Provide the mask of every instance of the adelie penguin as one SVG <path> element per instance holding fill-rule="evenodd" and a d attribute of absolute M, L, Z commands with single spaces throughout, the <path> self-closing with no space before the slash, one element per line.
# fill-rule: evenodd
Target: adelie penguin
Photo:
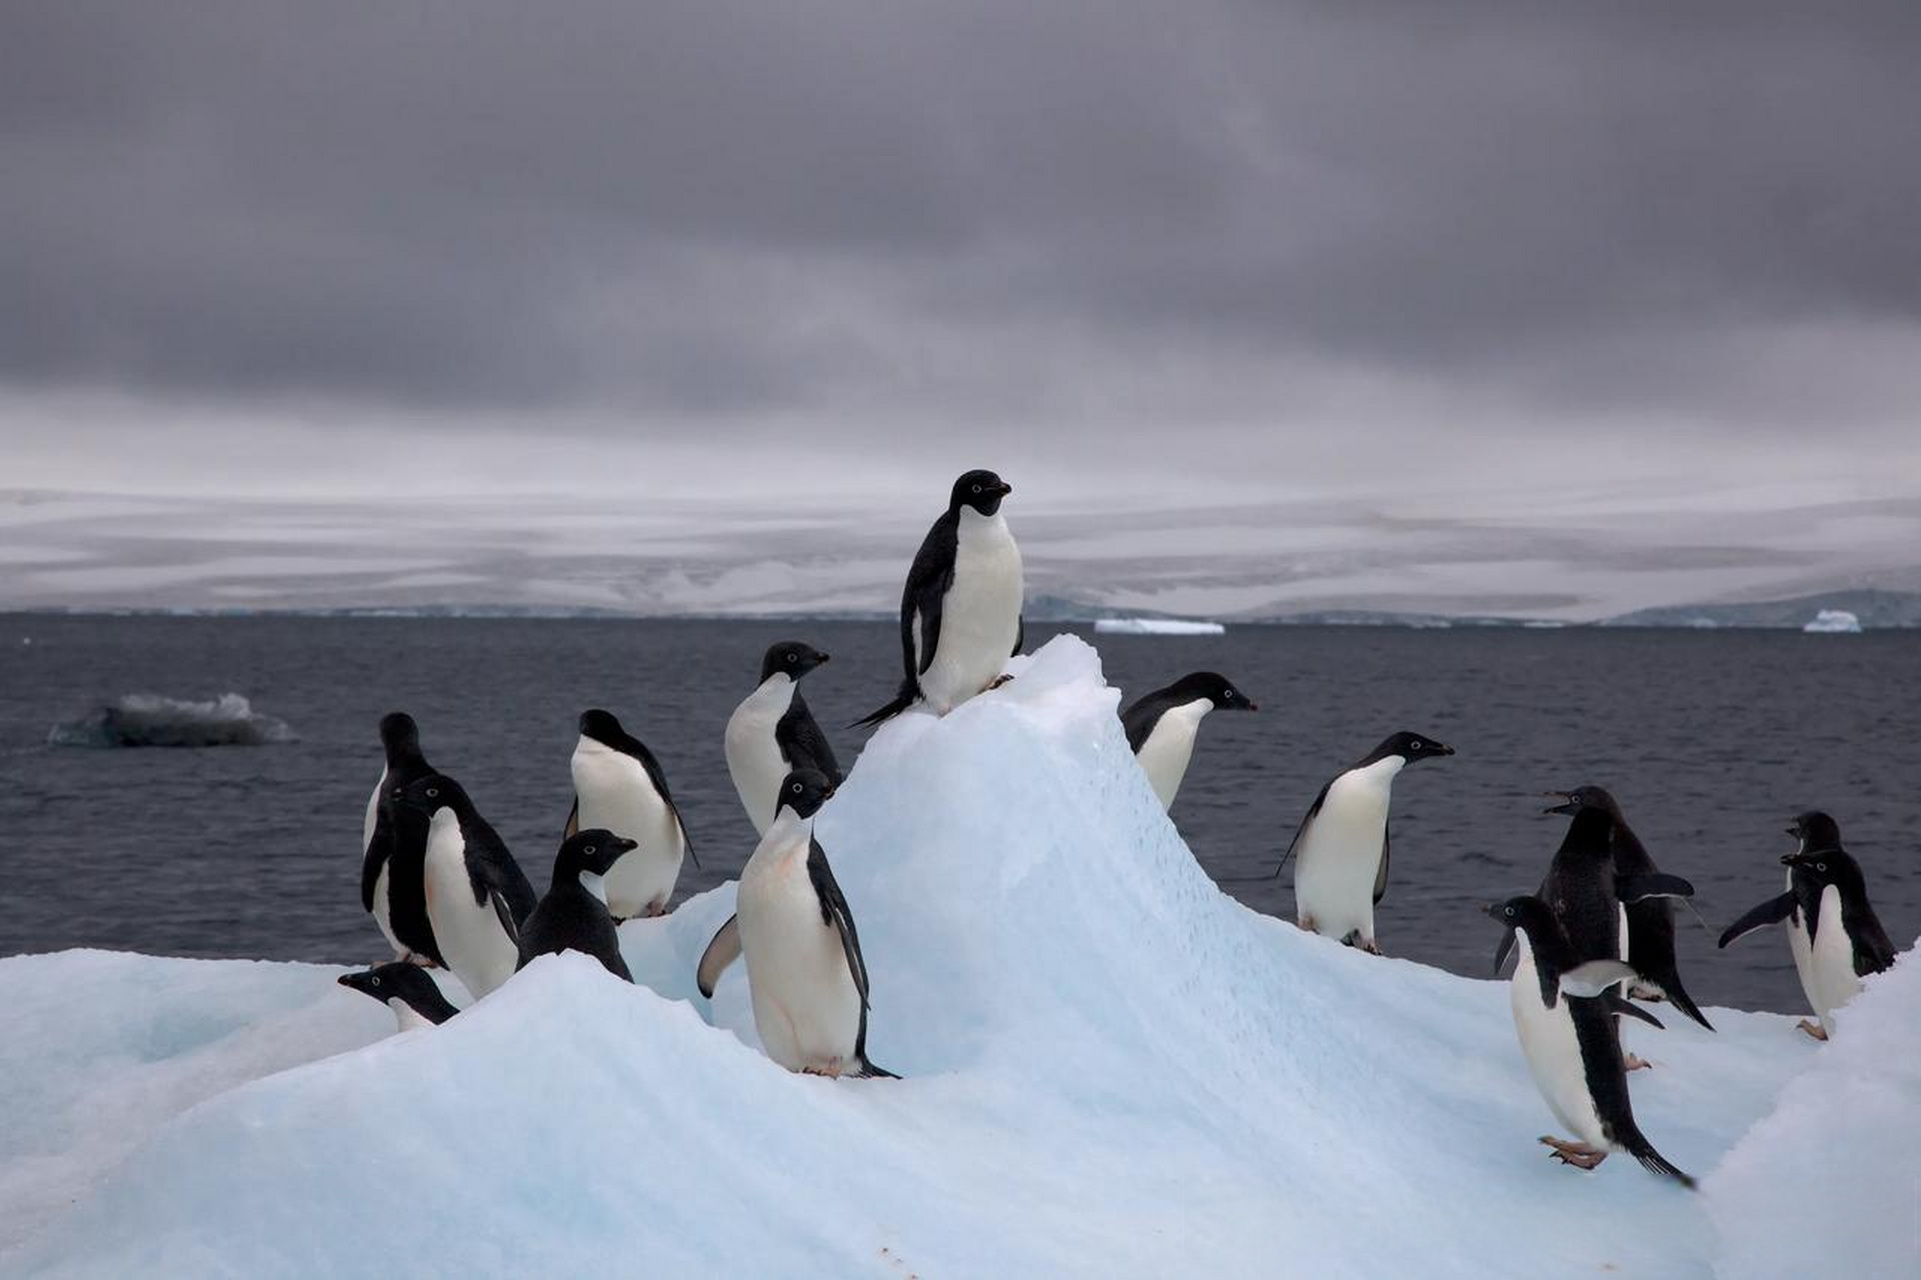
<path fill-rule="evenodd" d="M 427 820 L 424 888 L 426 909 L 442 959 L 474 997 L 480 999 L 506 981 L 518 966 L 518 945 L 496 914 L 492 898 L 497 893 L 505 902 L 514 922 L 523 922 L 536 903 L 532 887 L 494 828 L 483 819 L 462 787 L 444 774 L 432 774 L 391 791 L 395 802 Z"/>
<path fill-rule="evenodd" d="M 493 900 L 502 928 L 516 939 L 518 951 L 517 969 L 524 967 L 539 955 L 576 951 L 596 958 L 612 975 L 632 983 L 632 976 L 621 954 L 616 926 L 605 902 L 605 877 L 622 856 L 635 848 L 635 842 L 602 828 L 578 831 L 564 840 L 555 858 L 549 890 L 523 922 L 516 924 L 506 901 L 496 892 Z"/>
<path fill-rule="evenodd" d="M 1258 706 L 1217 672 L 1194 672 L 1165 687 L 1142 696 L 1120 714 L 1126 738 L 1164 810 L 1170 809 L 1190 764 L 1201 720 L 1212 710 L 1255 711 Z"/>
<path fill-rule="evenodd" d="M 866 1057 L 869 1004 L 869 977 L 852 914 L 813 830 L 816 815 L 835 790 L 817 770 L 791 772 L 781 783 L 775 818 L 742 872 L 737 897 L 737 915 L 716 934 L 699 963 L 697 979 L 702 994 L 711 998 L 718 977 L 736 955 L 744 957 L 756 1029 L 768 1056 L 790 1070 L 832 1076 L 893 1077 Z"/>
<path fill-rule="evenodd" d="M 816 769 L 837 787 L 843 778 L 831 746 L 797 687 L 800 679 L 829 660 L 829 655 L 802 642 L 786 641 L 771 646 L 764 655 L 757 686 L 733 711 L 725 728 L 724 745 L 729 774 L 757 835 L 764 835 L 774 818 L 776 794 L 785 775 L 799 769 Z"/>
<path fill-rule="evenodd" d="M 1615 985 L 1636 975 L 1628 965 L 1615 959 L 1580 960 L 1549 906 L 1538 898 L 1524 896 L 1489 905 L 1485 912 L 1508 928 L 1518 942 L 1519 957 L 1510 990 L 1512 1015 L 1523 1053 L 1539 1092 L 1573 1139 L 1541 1136 L 1554 1158 L 1583 1169 L 1593 1169 L 1613 1150 L 1625 1150 L 1650 1170 L 1693 1188 L 1694 1181 L 1661 1156 L 1639 1129 L 1632 1112 L 1616 1017 L 1625 1014 L 1661 1024 L 1617 994 Z"/>
<path fill-rule="evenodd" d="M 616 920 L 664 915 L 685 858 L 694 852 L 658 761 L 644 744 L 625 731 L 616 716 L 602 709 L 589 709 L 579 717 L 579 737 L 570 763 L 576 798 L 562 837 L 590 828 L 604 828 L 636 842 L 636 849 L 621 859 L 607 875 L 607 906 Z"/>
<path fill-rule="evenodd" d="M 1686 1016 L 1711 1032 L 1714 1028 L 1682 986 L 1675 951 L 1673 898 L 1659 894 L 1634 900 L 1622 899 L 1627 937 L 1620 957 L 1634 968 L 1637 976 L 1631 995 L 1640 1000 L 1667 1000 Z M 1600 787 L 1584 788 L 1592 803 L 1607 810 L 1612 818 L 1611 853 L 1617 884 L 1641 884 L 1640 878 L 1661 874 L 1648 851 L 1630 827 L 1613 795 Z"/>
<path fill-rule="evenodd" d="M 432 977 L 418 965 L 396 960 L 367 970 L 338 976 L 338 983 L 387 1005 L 394 1012 L 400 1032 L 443 1023 L 459 1011 L 446 998 Z"/>
<path fill-rule="evenodd" d="M 1417 760 L 1454 755 L 1454 749 L 1427 735 L 1400 731 L 1322 787 L 1282 857 L 1281 866 L 1296 856 L 1295 891 L 1299 927 L 1380 954 L 1375 936 L 1373 908 L 1385 895 L 1389 872 L 1391 840 L 1389 814 L 1393 781 L 1403 768 Z"/>
<path fill-rule="evenodd" d="M 1802 1021 L 1798 1028 L 1817 1039 L 1826 1040 L 1834 1029 L 1834 1012 L 1859 992 L 1862 977 L 1888 969 L 1896 954 L 1868 899 L 1863 874 L 1856 860 L 1842 848 L 1838 826 L 1828 814 L 1811 810 L 1798 816 L 1787 830 L 1800 839 L 1799 850 L 1780 859 L 1788 869 L 1786 891 L 1749 911 L 1725 931 L 1718 942 L 1721 947 L 1765 925 L 1786 922 L 1800 983 L 1819 1022 Z"/>
<path fill-rule="evenodd" d="M 383 717 L 378 727 L 385 758 L 382 776 L 368 801 L 363 828 L 362 907 L 372 915 L 397 957 L 424 964 L 440 963 L 425 911 L 423 875 L 425 829 L 403 832 L 389 792 L 435 772 L 421 751 L 417 724 L 411 716 L 396 711 Z"/>
<path fill-rule="evenodd" d="M 1000 508 L 1011 487 L 992 471 L 974 470 L 961 475 L 953 485 L 947 510 L 933 523 L 910 567 L 901 602 L 900 625 L 904 675 L 896 698 L 857 722 L 861 727 L 880 724 L 921 701 L 940 716 L 999 682 L 1006 660 L 1020 649 L 1022 638 L 1023 570 L 1021 555 Z"/>

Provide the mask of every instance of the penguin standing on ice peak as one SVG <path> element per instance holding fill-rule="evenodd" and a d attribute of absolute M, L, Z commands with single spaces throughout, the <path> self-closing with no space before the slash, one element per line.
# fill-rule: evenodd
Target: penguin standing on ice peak
<path fill-rule="evenodd" d="M 503 929 L 515 935 L 518 949 L 517 971 L 539 955 L 575 951 L 595 957 L 611 974 L 631 983 L 633 979 L 621 953 L 615 923 L 606 905 L 604 879 L 620 858 L 636 847 L 636 842 L 598 827 L 577 832 L 564 840 L 555 858 L 549 890 L 518 927 L 504 900 L 496 893 L 494 901 Z"/>
<path fill-rule="evenodd" d="M 564 830 L 565 837 L 587 828 L 606 828 L 638 845 L 606 875 L 607 906 L 616 920 L 664 915 L 684 860 L 694 853 L 660 764 L 645 745 L 624 730 L 619 720 L 607 710 L 591 709 L 579 716 L 579 736 L 570 764 L 577 798 Z"/>
<path fill-rule="evenodd" d="M 1719 938 L 1721 948 L 1763 925 L 1787 921 L 1790 929 L 1790 942 L 1804 991 L 1819 1021 L 1802 1020 L 1798 1028 L 1815 1039 L 1826 1040 L 1834 1030 L 1834 1012 L 1860 991 L 1862 977 L 1884 971 L 1894 963 L 1895 951 L 1868 899 L 1863 874 L 1857 861 L 1841 846 L 1838 824 L 1824 812 L 1810 811 L 1799 815 L 1788 831 L 1800 837 L 1800 849 L 1780 860 L 1788 869 L 1788 890 L 1745 914 Z M 1796 946 L 1796 930 L 1804 940 Z"/>
<path fill-rule="evenodd" d="M 773 820 L 779 786 L 788 773 L 800 769 L 816 769 L 837 787 L 843 777 L 831 746 L 797 687 L 801 678 L 829 660 L 828 654 L 796 640 L 771 645 L 764 656 L 758 685 L 736 708 L 725 726 L 724 745 L 729 774 L 757 835 L 764 835 Z"/>
<path fill-rule="evenodd" d="M 1453 755 L 1455 750 L 1430 736 L 1403 731 L 1392 736 L 1323 787 L 1303 819 L 1280 863 L 1297 854 L 1295 888 L 1299 926 L 1379 955 L 1374 930 L 1373 908 L 1385 895 L 1390 861 L 1390 809 L 1392 783 L 1400 771 L 1415 760 Z"/>
<path fill-rule="evenodd" d="M 1167 686 L 1144 695 L 1121 712 L 1122 723 L 1129 744 L 1165 810 L 1170 809 L 1191 761 L 1200 722 L 1212 709 L 1254 711 L 1259 707 L 1217 672 L 1194 672 Z"/>
<path fill-rule="evenodd" d="M 1022 643 L 1023 568 L 1021 554 L 999 508 L 1012 488 L 992 471 L 974 470 L 961 475 L 953 485 L 947 510 L 933 523 L 912 563 L 903 592 L 900 623 L 904 673 L 897 697 L 856 723 L 860 726 L 878 725 L 921 701 L 940 716 L 997 683 L 1007 660 Z"/>
<path fill-rule="evenodd" d="M 443 1023 L 459 1011 L 448 1001 L 432 977 L 420 966 L 402 961 L 394 961 L 364 971 L 339 975 L 338 983 L 387 1005 L 395 1014 L 399 1032 Z"/>
<path fill-rule="evenodd" d="M 1661 1156 L 1639 1129 L 1632 1112 L 1616 1015 L 1626 1014 L 1659 1023 L 1618 995 L 1614 985 L 1635 976 L 1628 964 L 1612 959 L 1579 960 L 1551 908 L 1538 898 L 1522 896 L 1484 908 L 1516 938 L 1519 957 L 1510 988 L 1511 1007 L 1518 1038 L 1536 1086 L 1554 1114 L 1573 1135 L 1573 1141 L 1542 1135 L 1553 1159 L 1591 1171 L 1613 1150 L 1627 1150 L 1646 1168 L 1693 1188 L 1694 1181 Z"/>
<path fill-rule="evenodd" d="M 363 825 L 361 899 L 398 958 L 429 965 L 440 963 L 425 911 L 423 881 L 425 827 L 403 832 L 389 792 L 435 772 L 420 750 L 418 726 L 410 715 L 396 711 L 382 717 L 379 726 L 385 761 L 381 778 L 369 799 Z"/>
<path fill-rule="evenodd" d="M 716 950 L 737 949 L 745 960 L 755 1026 L 768 1056 L 790 1070 L 832 1076 L 893 1077 L 865 1056 L 870 984 L 852 914 L 813 831 L 816 815 L 835 790 L 817 770 L 791 772 L 782 782 L 775 819 L 740 875 L 736 917 L 718 933 L 700 962 L 700 984 L 707 995 L 724 961 L 715 966 Z"/>
<path fill-rule="evenodd" d="M 504 929 L 491 899 L 498 893 L 516 923 L 523 921 L 536 904 L 532 887 L 497 832 L 478 812 L 465 790 L 450 777 L 436 773 L 391 790 L 396 803 L 427 820 L 424 887 L 426 908 L 442 958 L 475 999 L 482 998 L 507 980 L 518 966 L 518 946 L 510 930 Z"/>

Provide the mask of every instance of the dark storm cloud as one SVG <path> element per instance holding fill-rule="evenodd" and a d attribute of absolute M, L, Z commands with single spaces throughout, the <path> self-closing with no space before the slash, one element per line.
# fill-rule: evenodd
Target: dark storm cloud
<path fill-rule="evenodd" d="M 1651 404 L 1747 418 L 1757 397 L 1725 389 L 1747 331 L 1908 327 L 1921 315 L 1921 10 L 1911 4 L 1186 3 L 1182 4 L 271 3 L 104 4 L 16 0 L 0 16 L 0 378 L 16 388 L 98 386 L 236 399 L 290 392 L 432 408 L 598 406 L 664 417 L 820 409 L 876 419 L 929 400 L 972 412 L 1068 406 L 1114 367 L 1162 379 L 1164 399 L 1244 418 L 1272 408 L 1266 369 L 1281 358 L 1487 383 L 1576 405 Z M 1859 387 L 1852 374 L 1826 390 L 1842 402 Z"/>

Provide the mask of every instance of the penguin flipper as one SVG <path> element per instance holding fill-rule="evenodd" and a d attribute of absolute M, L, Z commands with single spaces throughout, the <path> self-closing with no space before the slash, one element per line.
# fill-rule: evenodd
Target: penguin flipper
<path fill-rule="evenodd" d="M 1648 898 L 1661 897 L 1690 898 L 1695 891 L 1691 883 L 1680 876 L 1657 872 L 1615 877 L 1616 896 L 1624 903 L 1638 902 Z"/>
<path fill-rule="evenodd" d="M 738 916 L 734 915 L 721 925 L 703 952 L 697 967 L 697 985 L 703 997 L 711 1000 L 719 979 L 723 973 L 741 954 Z"/>
<path fill-rule="evenodd" d="M 777 747 L 788 761 L 790 769 L 814 768 L 826 776 L 830 784 L 837 787 L 844 779 L 831 745 L 801 694 L 797 689 L 792 695 L 788 710 L 776 723 L 774 735 Z"/>
<path fill-rule="evenodd" d="M 576 795 L 564 826 L 562 838 L 563 842 L 579 833 L 579 801 Z"/>
<path fill-rule="evenodd" d="M 513 916 L 512 909 L 503 895 L 498 889 L 489 889 L 489 896 L 495 915 L 508 939 L 513 942 L 519 955 L 516 971 L 527 963 L 528 957 L 521 945 L 518 925 Z"/>
<path fill-rule="evenodd" d="M 1513 949 L 1515 944 L 1516 932 L 1511 928 L 1504 931 L 1503 937 L 1497 946 L 1493 959 L 1493 969 L 1497 977 Z"/>
<path fill-rule="evenodd" d="M 1621 1146 L 1638 1160 L 1649 1171 L 1671 1178 L 1690 1190 L 1695 1189 L 1696 1184 L 1694 1179 L 1674 1166 L 1658 1153 L 1636 1126 L 1630 1122 L 1624 1127 L 1625 1131 L 1615 1135 Z"/>
<path fill-rule="evenodd" d="M 1686 1016 L 1711 1032 L 1715 1029 L 1682 986 L 1678 974 L 1670 972 L 1666 977 L 1658 980 L 1658 985 L 1670 1002 Z"/>
<path fill-rule="evenodd" d="M 899 693 L 893 700 L 865 716 L 851 723 L 848 728 L 863 728 L 876 726 L 907 710 L 920 696 L 918 682 L 913 676 L 902 680 Z"/>
<path fill-rule="evenodd" d="M 810 880 L 820 900 L 824 922 L 838 930 L 851 976 L 860 997 L 860 1014 L 854 1051 L 856 1060 L 871 1069 L 865 1050 L 869 1009 L 869 980 L 851 911 L 833 875 L 824 851 L 817 840 L 812 840 L 807 865 Z"/>
<path fill-rule="evenodd" d="M 1892 944 L 1871 908 L 1864 905 L 1859 912 L 1843 910 L 1843 929 L 1851 941 L 1853 967 L 1857 976 L 1864 977 L 1884 971 L 1894 963 L 1896 953 Z"/>
<path fill-rule="evenodd" d="M 1380 861 L 1375 878 L 1372 894 L 1372 900 L 1375 905 L 1379 905 L 1385 894 L 1389 871 L 1391 835 L 1391 821 L 1384 824 L 1383 838 Z"/>
<path fill-rule="evenodd" d="M 1635 970 L 1629 965 L 1618 960 L 1602 959 L 1587 962 L 1559 974 L 1559 986 L 1568 994 L 1585 998 L 1600 997 L 1618 983 L 1631 980 L 1637 976 Z"/>
<path fill-rule="evenodd" d="M 1795 910 L 1797 903 L 1796 895 L 1790 890 L 1767 900 L 1748 911 L 1721 934 L 1717 944 L 1718 948 L 1725 948 L 1732 942 L 1760 928 L 1785 921 Z"/>
<path fill-rule="evenodd" d="M 1632 1017 L 1645 1022 L 1659 1029 L 1665 1030 L 1664 1024 L 1652 1013 L 1628 1000 L 1617 992 L 1610 989 L 1599 997 L 1609 1011 L 1619 1015 Z"/>
<path fill-rule="evenodd" d="M 874 1078 L 901 1079 L 897 1074 L 866 1060 L 863 1055 L 860 1061 L 859 1069 L 851 1074 L 859 1078 Z"/>

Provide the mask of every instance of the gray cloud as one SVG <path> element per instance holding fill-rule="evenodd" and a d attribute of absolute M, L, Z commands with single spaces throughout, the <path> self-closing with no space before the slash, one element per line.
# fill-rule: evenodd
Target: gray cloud
<path fill-rule="evenodd" d="M 1176 5 L 585 3 L 296 4 L 246 0 L 161 6 L 22 0 L 0 16 L 1 381 L 17 393 L 95 388 L 240 405 L 317 397 L 439 421 L 473 410 L 551 413 L 688 435 L 802 418 L 865 440 L 964 418 L 1008 433 L 1043 421 L 1070 441 L 1189 428 L 1428 418 L 1465 439 L 1486 419 L 1737 437 L 1816 424 L 1899 448 L 1921 380 L 1909 353 L 1920 336 L 1921 13 L 1910 4 L 1195 3 Z"/>

